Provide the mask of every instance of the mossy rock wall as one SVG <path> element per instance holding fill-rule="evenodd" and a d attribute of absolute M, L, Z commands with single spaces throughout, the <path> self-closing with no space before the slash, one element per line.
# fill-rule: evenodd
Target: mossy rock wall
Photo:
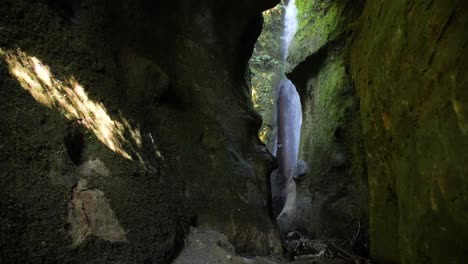
<path fill-rule="evenodd" d="M 368 168 L 370 196 L 370 229 L 372 258 L 378 263 L 466 263 L 466 243 L 468 239 L 468 110 L 468 48 L 468 5 L 461 1 L 442 0 L 422 1 L 367 1 L 363 14 L 355 27 L 348 63 L 351 75 L 360 99 L 360 108 Z"/>
<path fill-rule="evenodd" d="M 287 76 L 295 85 L 301 97 L 303 113 L 303 121 L 299 159 L 304 159 L 311 170 L 304 180 L 298 183 L 298 207 L 300 215 L 295 227 L 307 229 L 314 237 L 328 239 L 344 239 L 350 241 L 361 254 L 367 254 L 367 184 L 365 160 L 363 152 L 358 103 L 354 88 L 349 82 L 349 78 L 345 70 L 345 55 L 346 34 L 349 25 L 360 13 L 360 5 L 353 1 L 313 1 L 297 0 L 299 23 L 299 28 L 291 45 L 287 68 Z"/>
<path fill-rule="evenodd" d="M 254 44 L 261 30 L 261 12 L 275 5 L 276 1 L 111 1 L 5 0 L 0 6 L 0 104 L 2 110 L 0 118 L 0 257 L 2 263 L 167 263 L 176 255 L 190 224 L 217 230 L 227 235 L 239 251 L 254 254 L 265 254 L 278 248 L 278 236 L 269 215 L 268 175 L 274 163 L 258 136 L 261 119 L 252 106 L 247 68 Z"/>

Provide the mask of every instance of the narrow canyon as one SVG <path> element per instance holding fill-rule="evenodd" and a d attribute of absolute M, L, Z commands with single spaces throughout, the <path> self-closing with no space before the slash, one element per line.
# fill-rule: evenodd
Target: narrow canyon
<path fill-rule="evenodd" d="M 467 263 L 468 219 L 468 3 L 455 0 L 237 0 L 0 0 L 0 263 L 46 263 L 269 264 L 396 264 Z"/>

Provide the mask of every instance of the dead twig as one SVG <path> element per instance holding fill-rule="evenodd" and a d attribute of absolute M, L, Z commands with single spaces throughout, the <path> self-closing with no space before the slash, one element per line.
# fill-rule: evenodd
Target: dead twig
<path fill-rule="evenodd" d="M 357 229 L 355 234 L 350 244 L 351 244 L 351 248 L 353 248 L 354 247 L 360 232 L 361 226 L 360 221 L 359 219 L 355 219 L 357 222 Z"/>
<path fill-rule="evenodd" d="M 327 241 L 327 244 L 330 250 L 333 250 L 341 256 L 341 258 L 345 260 L 354 262 L 356 264 L 370 264 L 371 262 L 367 259 L 361 257 L 357 255 L 342 248 L 331 241 Z"/>
<path fill-rule="evenodd" d="M 340 255 L 346 260 L 354 261 L 359 258 L 358 256 L 350 252 L 349 252 L 342 248 L 338 246 L 333 242 L 331 241 L 327 241 L 327 244 L 329 248 L 333 250 Z"/>

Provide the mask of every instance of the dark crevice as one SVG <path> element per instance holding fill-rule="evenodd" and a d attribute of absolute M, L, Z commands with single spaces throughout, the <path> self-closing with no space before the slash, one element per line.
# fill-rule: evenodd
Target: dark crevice
<path fill-rule="evenodd" d="M 439 43 L 443 36 L 444 36 L 445 32 L 449 25 L 453 22 L 455 14 L 456 14 L 456 6 L 454 6 L 446 22 L 442 27 L 436 40 L 434 46 L 434 48 L 429 59 L 428 65 L 432 65 L 433 60 L 438 49 Z"/>
<path fill-rule="evenodd" d="M 178 94 L 177 93 L 172 85 L 168 85 L 170 86 L 158 97 L 153 98 L 153 103 L 163 105 L 167 105 L 171 107 L 172 108 L 182 109 L 186 108 L 189 103 L 187 102 Z"/>
<path fill-rule="evenodd" d="M 66 128 L 65 135 L 63 141 L 67 151 L 68 156 L 73 163 L 78 166 L 82 163 L 82 156 L 84 148 L 84 134 L 81 127 L 78 123 L 80 121 L 74 121 Z"/>

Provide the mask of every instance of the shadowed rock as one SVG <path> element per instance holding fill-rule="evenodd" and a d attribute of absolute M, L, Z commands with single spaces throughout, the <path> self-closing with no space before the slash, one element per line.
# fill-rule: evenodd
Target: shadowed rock
<path fill-rule="evenodd" d="M 309 172 L 309 168 L 305 160 L 299 160 L 297 164 L 297 171 L 295 175 L 294 174 L 294 179 L 297 180 L 302 180 Z"/>

